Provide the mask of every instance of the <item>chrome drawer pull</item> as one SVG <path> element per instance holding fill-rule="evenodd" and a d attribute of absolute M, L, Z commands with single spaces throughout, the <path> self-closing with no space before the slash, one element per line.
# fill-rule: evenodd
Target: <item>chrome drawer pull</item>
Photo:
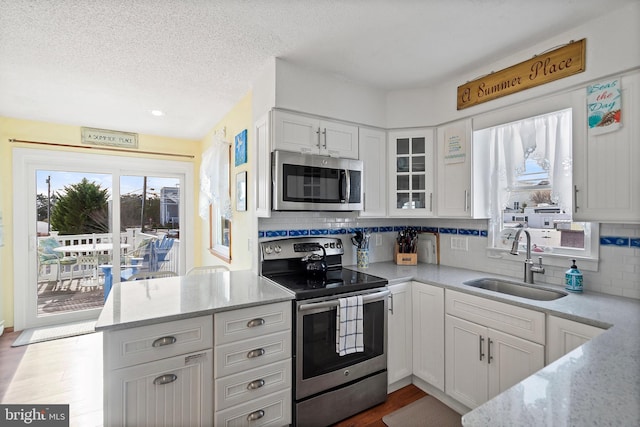
<path fill-rule="evenodd" d="M 265 416 L 265 412 L 263 410 L 259 410 L 252 413 L 247 416 L 247 421 L 253 421 L 258 420 Z"/>
<path fill-rule="evenodd" d="M 262 379 L 258 379 L 260 380 L 255 380 L 251 382 L 247 385 L 247 389 L 249 390 L 253 390 L 258 389 L 264 386 L 265 385 L 265 381 Z"/>
<path fill-rule="evenodd" d="M 165 336 L 167 337 L 162 337 L 155 340 L 152 345 L 154 347 L 160 347 L 173 344 L 178 340 L 173 336 Z"/>
<path fill-rule="evenodd" d="M 171 383 L 177 380 L 177 375 L 173 374 L 166 374 L 158 377 L 153 380 L 154 385 L 163 385 Z"/>
<path fill-rule="evenodd" d="M 247 324 L 247 327 L 250 328 L 260 326 L 265 324 L 267 322 L 262 318 L 251 319 Z"/>
<path fill-rule="evenodd" d="M 259 357 L 265 354 L 267 352 L 262 348 L 258 349 L 252 350 L 247 353 L 247 358 L 254 358 Z"/>

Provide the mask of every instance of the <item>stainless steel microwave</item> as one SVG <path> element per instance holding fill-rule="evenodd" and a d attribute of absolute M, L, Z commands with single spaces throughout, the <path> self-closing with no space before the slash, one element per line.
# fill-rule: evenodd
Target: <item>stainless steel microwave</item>
<path fill-rule="evenodd" d="M 345 159 L 309 154 L 281 151 L 273 151 L 272 156 L 272 209 L 278 211 L 354 211 L 363 209 L 363 189 L 362 185 L 363 167 L 363 162 L 359 160 Z"/>

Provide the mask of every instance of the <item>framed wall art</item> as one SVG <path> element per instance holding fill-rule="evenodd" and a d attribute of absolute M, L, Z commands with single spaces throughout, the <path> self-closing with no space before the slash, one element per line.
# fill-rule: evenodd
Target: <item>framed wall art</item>
<path fill-rule="evenodd" d="M 247 131 L 246 129 L 235 136 L 235 166 L 241 165 L 247 162 Z"/>
<path fill-rule="evenodd" d="M 236 211 L 247 211 L 247 172 L 245 171 L 237 174 L 236 177 Z"/>

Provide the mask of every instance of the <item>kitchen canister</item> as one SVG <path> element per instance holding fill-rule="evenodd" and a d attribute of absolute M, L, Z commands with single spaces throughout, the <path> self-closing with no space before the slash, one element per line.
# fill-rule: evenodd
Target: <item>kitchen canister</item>
<path fill-rule="evenodd" d="M 566 271 L 565 276 L 565 289 L 572 292 L 583 292 L 583 277 L 582 273 L 578 269 L 576 264 L 576 260 L 572 260 L 573 262 L 569 270 Z"/>
<path fill-rule="evenodd" d="M 369 264 L 369 250 L 367 249 L 357 249 L 357 267 L 360 268 L 368 268 Z"/>

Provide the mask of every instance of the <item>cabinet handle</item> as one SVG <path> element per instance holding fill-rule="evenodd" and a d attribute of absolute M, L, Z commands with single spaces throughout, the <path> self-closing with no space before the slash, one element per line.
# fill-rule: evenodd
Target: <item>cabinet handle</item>
<path fill-rule="evenodd" d="M 430 201 L 430 212 L 434 211 L 433 210 L 433 193 L 430 193 L 430 197 L 429 195 Z"/>
<path fill-rule="evenodd" d="M 167 337 L 162 337 L 155 340 L 152 344 L 153 347 L 160 347 L 173 344 L 177 341 L 177 338 L 173 336 L 165 336 Z"/>
<path fill-rule="evenodd" d="M 394 299 L 393 298 L 393 294 L 389 294 L 389 300 L 390 302 L 388 310 L 390 311 L 392 315 L 394 314 L 394 310 L 393 303 Z"/>
<path fill-rule="evenodd" d="M 322 133 L 324 136 L 324 149 L 327 149 L 327 136 L 326 129 L 325 127 Z"/>
<path fill-rule="evenodd" d="M 320 128 L 318 128 L 316 132 L 318 136 L 317 140 L 317 144 L 316 145 L 318 148 L 319 149 L 321 144 L 320 141 L 321 136 L 320 135 Z"/>
<path fill-rule="evenodd" d="M 493 342 L 492 341 L 489 337 L 488 340 L 488 364 L 490 364 L 493 357 L 491 354 L 491 346 Z"/>
<path fill-rule="evenodd" d="M 579 191 L 576 184 L 575 186 L 574 184 L 574 212 L 576 213 L 578 212 L 577 195 Z"/>
<path fill-rule="evenodd" d="M 265 416 L 265 412 L 263 410 L 259 410 L 252 413 L 247 416 L 247 421 L 253 421 L 258 420 Z"/>
<path fill-rule="evenodd" d="M 254 358 L 259 357 L 265 354 L 266 351 L 262 348 L 258 349 L 256 349 L 252 350 L 247 353 L 247 358 Z"/>
<path fill-rule="evenodd" d="M 467 212 L 468 210 L 468 192 L 466 189 L 464 192 L 464 212 Z"/>
<path fill-rule="evenodd" d="M 262 379 L 258 379 L 260 380 L 255 380 L 251 382 L 247 385 L 247 389 L 249 390 L 253 390 L 258 389 L 264 386 L 265 385 L 265 381 Z"/>
<path fill-rule="evenodd" d="M 479 360 L 482 361 L 484 356 L 483 349 L 483 344 L 484 340 L 483 336 L 480 335 L 479 338 Z"/>
<path fill-rule="evenodd" d="M 153 380 L 153 384 L 156 385 L 163 385 L 171 383 L 177 380 L 177 375 L 173 374 L 166 374 L 158 377 Z"/>
<path fill-rule="evenodd" d="M 251 319 L 247 324 L 247 328 L 251 328 L 259 326 L 263 325 L 267 322 L 262 318 Z"/>

